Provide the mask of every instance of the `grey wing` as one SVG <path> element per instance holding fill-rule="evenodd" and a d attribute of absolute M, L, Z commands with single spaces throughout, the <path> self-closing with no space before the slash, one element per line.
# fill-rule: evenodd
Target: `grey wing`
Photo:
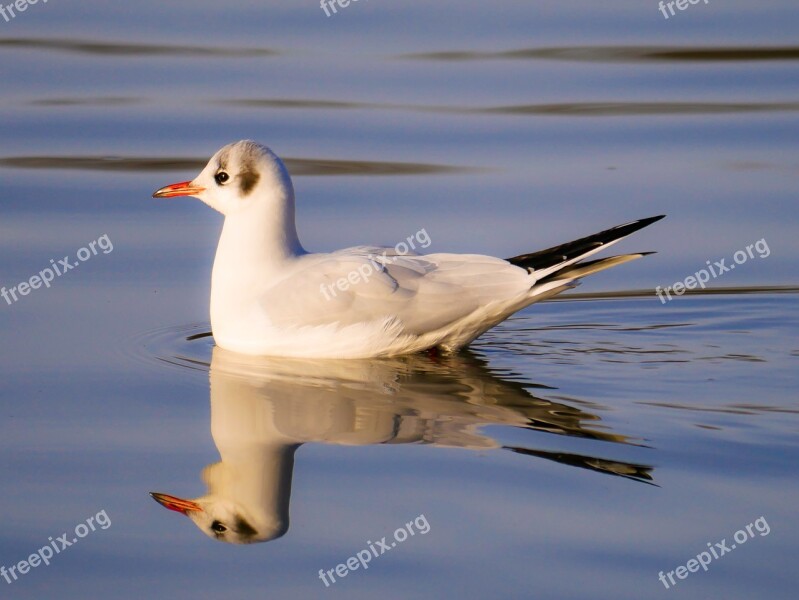
<path fill-rule="evenodd" d="M 479 255 L 435 254 L 423 256 L 408 254 L 400 255 L 390 249 L 363 246 L 326 254 L 311 254 L 299 258 L 296 265 L 285 278 L 268 289 L 261 299 L 263 307 L 276 325 L 344 325 L 398 318 L 407 333 L 423 333 L 439 329 L 457 321 L 494 302 L 504 302 L 527 294 L 535 280 L 528 272 L 501 259 Z"/>

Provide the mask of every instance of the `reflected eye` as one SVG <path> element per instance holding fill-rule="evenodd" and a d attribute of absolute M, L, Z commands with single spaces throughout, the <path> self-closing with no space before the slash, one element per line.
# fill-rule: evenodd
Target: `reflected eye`
<path fill-rule="evenodd" d="M 212 523 L 211 528 L 214 532 L 219 533 L 223 533 L 227 531 L 227 527 L 223 525 L 220 521 L 217 520 Z"/>
<path fill-rule="evenodd" d="M 217 173 L 214 178 L 216 182 L 218 185 L 222 185 L 228 181 L 229 180 L 229 176 L 226 172 L 222 171 L 222 172 Z"/>

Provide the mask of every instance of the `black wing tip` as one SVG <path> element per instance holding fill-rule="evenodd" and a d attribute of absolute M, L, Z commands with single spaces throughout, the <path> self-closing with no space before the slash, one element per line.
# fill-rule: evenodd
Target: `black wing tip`
<path fill-rule="evenodd" d="M 658 215 L 641 219 L 640 218 L 637 222 L 641 223 L 645 223 L 647 225 L 658 221 L 666 217 L 668 215 L 664 214 L 660 214 L 662 215 Z"/>
<path fill-rule="evenodd" d="M 612 242 L 624 238 L 653 223 L 665 218 L 666 214 L 662 214 L 629 222 L 564 244 L 529 254 L 525 254 L 506 259 L 510 263 L 524 268 L 543 269 L 574 258 Z"/>
<path fill-rule="evenodd" d="M 632 233 L 648 226 L 666 217 L 667 215 L 663 214 L 636 220 L 615 227 L 602 233 L 615 232 L 621 230 L 625 231 L 624 235 L 628 235 Z"/>
<path fill-rule="evenodd" d="M 668 215 L 663 214 L 641 219 L 635 222 L 639 224 L 643 227 L 647 226 L 663 219 Z"/>

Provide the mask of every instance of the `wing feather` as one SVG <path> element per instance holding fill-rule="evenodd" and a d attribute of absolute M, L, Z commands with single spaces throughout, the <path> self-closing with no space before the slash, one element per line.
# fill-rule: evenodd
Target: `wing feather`
<path fill-rule="evenodd" d="M 524 269 L 513 265 L 502 259 L 480 255 L 434 254 L 423 256 L 411 254 L 400 255 L 387 248 L 362 246 L 325 254 L 313 254 L 300 257 L 290 273 L 266 291 L 261 298 L 261 305 L 273 324 L 280 326 L 318 325 L 350 325 L 367 321 L 379 322 L 388 319 L 398 319 L 407 333 L 426 333 L 446 326 L 466 317 L 488 303 L 516 298 L 528 292 L 535 279 Z"/>

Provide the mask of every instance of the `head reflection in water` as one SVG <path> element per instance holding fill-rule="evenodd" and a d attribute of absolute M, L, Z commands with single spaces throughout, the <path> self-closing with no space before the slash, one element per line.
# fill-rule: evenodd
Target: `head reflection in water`
<path fill-rule="evenodd" d="M 221 495 L 216 495 L 212 490 L 208 495 L 193 501 L 179 498 L 159 493 L 151 493 L 152 497 L 164 507 L 186 515 L 208 536 L 218 540 L 233 543 L 248 543 L 256 541 L 267 541 L 280 536 L 287 530 L 287 526 L 260 533 L 249 524 L 241 514 L 241 507 Z"/>
<path fill-rule="evenodd" d="M 500 425 L 626 444 L 630 443 L 624 436 L 594 430 L 585 425 L 598 420 L 597 416 L 577 408 L 530 395 L 525 384 L 496 378 L 477 357 L 469 353 L 437 359 L 422 355 L 385 359 L 327 361 L 263 358 L 241 355 L 214 347 L 210 370 L 211 432 L 222 460 L 203 469 L 202 477 L 208 489 L 205 495 L 192 501 L 163 493 L 150 494 L 164 507 L 189 517 L 208 537 L 229 543 L 242 544 L 270 541 L 288 532 L 289 506 L 295 451 L 304 443 L 355 445 L 416 443 L 480 450 L 498 448 L 603 473 L 649 483 L 651 467 L 582 455 L 551 452 L 528 447 L 505 447 L 479 431 L 483 425 Z"/>

